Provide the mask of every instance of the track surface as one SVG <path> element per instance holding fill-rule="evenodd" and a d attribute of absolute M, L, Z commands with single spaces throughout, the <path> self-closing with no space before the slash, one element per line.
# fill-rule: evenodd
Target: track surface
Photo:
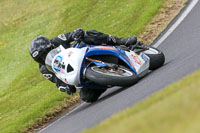
<path fill-rule="evenodd" d="M 92 104 L 83 103 L 72 111 L 64 116 L 60 118 L 39 132 L 44 133 L 75 133 L 80 132 L 84 129 L 91 127 L 98 124 L 103 120 L 120 111 L 128 107 L 132 106 L 153 93 L 176 81 L 194 71 L 200 69 L 200 14 L 199 16 L 200 8 L 200 3 L 199 1 L 189 14 L 175 30 L 168 37 L 158 48 L 164 52 L 166 57 L 166 61 L 165 65 L 161 68 L 153 72 L 139 82 L 135 85 L 129 88 L 118 88 L 116 87 L 107 91 L 100 99 L 100 100 Z"/>

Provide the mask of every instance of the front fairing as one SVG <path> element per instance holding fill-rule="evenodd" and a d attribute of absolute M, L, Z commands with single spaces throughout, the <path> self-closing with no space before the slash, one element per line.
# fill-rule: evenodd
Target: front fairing
<path fill-rule="evenodd" d="M 49 52 L 49 53 L 46 58 L 46 62 L 45 62 L 47 67 L 50 71 L 54 72 L 57 77 L 65 83 L 70 85 L 74 85 L 75 86 L 80 84 L 80 75 L 81 67 L 84 57 L 85 53 L 87 49 L 86 47 L 84 48 L 79 49 L 75 48 L 71 48 L 65 49 L 61 46 L 57 48 Z"/>

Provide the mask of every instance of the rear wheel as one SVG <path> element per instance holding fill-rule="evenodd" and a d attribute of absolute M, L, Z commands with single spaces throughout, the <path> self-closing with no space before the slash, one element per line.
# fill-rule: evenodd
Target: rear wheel
<path fill-rule="evenodd" d="M 138 77 L 131 71 L 124 67 L 120 66 L 118 66 L 114 68 L 105 67 L 97 66 L 92 66 L 88 68 L 86 72 L 86 78 L 98 84 L 103 85 L 120 86 L 128 86 L 132 85 L 138 81 Z"/>

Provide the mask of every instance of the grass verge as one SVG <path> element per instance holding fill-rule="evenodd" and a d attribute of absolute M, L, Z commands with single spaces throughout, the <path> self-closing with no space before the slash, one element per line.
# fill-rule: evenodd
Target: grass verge
<path fill-rule="evenodd" d="M 102 122 L 101 124 L 86 131 L 83 133 L 102 133 L 100 132 L 109 133 L 134 133 L 132 132 L 141 133 L 196 133 L 200 133 L 199 121 L 200 123 L 200 115 L 199 111 L 200 107 L 200 88 L 199 90 L 200 82 L 200 71 L 198 71 L 184 78 L 178 82 L 173 84 L 158 92 L 154 94 L 145 100 L 134 106 L 121 112 Z"/>

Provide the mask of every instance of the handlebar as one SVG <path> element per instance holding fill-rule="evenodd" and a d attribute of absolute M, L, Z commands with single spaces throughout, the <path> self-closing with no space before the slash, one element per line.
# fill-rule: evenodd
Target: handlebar
<path fill-rule="evenodd" d="M 76 47 L 78 43 L 78 47 L 80 45 L 81 39 L 79 37 L 78 39 L 74 39 L 74 44 L 73 42 L 72 47 Z"/>
<path fill-rule="evenodd" d="M 75 40 L 73 44 L 72 45 L 73 48 L 81 48 L 87 46 L 87 44 L 85 44 L 80 38 L 79 40 Z"/>

